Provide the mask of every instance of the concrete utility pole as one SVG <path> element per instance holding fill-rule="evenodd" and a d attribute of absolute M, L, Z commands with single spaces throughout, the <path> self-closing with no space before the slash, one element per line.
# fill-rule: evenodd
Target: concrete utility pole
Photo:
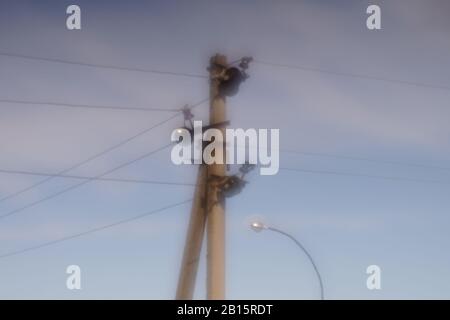
<path fill-rule="evenodd" d="M 227 176 L 225 130 L 229 123 L 226 119 L 226 113 L 225 96 L 231 96 L 236 94 L 240 85 L 248 76 L 245 72 L 252 57 L 245 57 L 240 60 L 239 68 L 228 66 L 226 57 L 222 55 L 216 55 L 211 58 L 209 67 L 210 77 L 210 124 L 202 129 L 213 128 L 221 131 L 223 140 L 213 142 L 223 147 L 213 150 L 217 154 L 212 155 L 216 160 L 221 159 L 220 163 L 215 163 L 207 165 L 203 162 L 200 166 L 185 246 L 176 297 L 178 299 L 192 299 L 194 290 L 199 258 L 206 227 L 207 233 L 207 299 L 225 299 L 225 197 L 230 197 L 240 192 L 245 184 L 243 177 L 233 176 Z M 240 169 L 244 176 L 249 170 L 248 165 Z M 185 116 L 191 118 L 192 114 L 187 109 Z"/>
<path fill-rule="evenodd" d="M 197 183 L 191 213 L 177 289 L 176 299 L 181 300 L 192 299 L 195 287 L 195 283 L 206 222 L 207 224 L 207 299 L 224 299 L 225 285 L 225 238 L 224 201 L 219 195 L 220 189 L 213 181 L 220 177 L 226 176 L 226 164 L 216 164 L 209 165 L 201 164 L 198 172 Z M 225 130 L 223 123 L 226 123 L 225 98 L 219 94 L 219 86 L 224 73 L 227 67 L 227 62 L 225 56 L 217 55 L 211 58 L 209 70 L 210 74 L 210 126 L 214 126 L 219 123 L 224 137 Z M 224 159 L 223 163 L 225 163 L 225 150 L 223 150 Z"/>
<path fill-rule="evenodd" d="M 225 161 L 226 157 L 225 148 L 225 141 L 223 141 L 223 164 L 213 164 L 208 166 L 207 171 L 208 186 L 207 187 L 207 299 L 225 299 L 225 199 L 219 195 L 220 191 L 219 187 L 213 184 L 213 179 L 217 177 L 222 177 L 226 176 L 226 166 Z M 225 56 L 219 55 L 211 57 L 210 66 L 210 124 L 216 124 L 226 121 L 226 110 L 225 97 L 219 94 L 220 77 L 227 68 L 227 60 Z M 221 126 L 222 135 L 225 140 L 225 127 Z"/>
<path fill-rule="evenodd" d="M 193 296 L 200 255 L 204 234 L 206 219 L 205 201 L 206 191 L 206 165 L 201 164 L 198 171 L 197 184 L 194 196 L 190 219 L 185 245 L 183 258 L 180 272 L 176 297 L 177 300 L 191 300 Z"/>

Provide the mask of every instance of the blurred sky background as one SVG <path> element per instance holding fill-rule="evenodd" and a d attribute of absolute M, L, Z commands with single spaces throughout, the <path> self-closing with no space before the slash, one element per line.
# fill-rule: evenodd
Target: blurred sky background
<path fill-rule="evenodd" d="M 283 167 L 444 181 L 444 184 L 282 171 L 274 176 L 261 176 L 254 170 L 244 191 L 227 202 L 227 299 L 316 299 L 320 294 L 311 264 L 293 243 L 277 234 L 266 232 L 255 234 L 247 226 L 255 217 L 293 234 L 309 249 L 321 271 L 327 299 L 377 299 L 450 298 L 450 168 L 450 127 L 449 90 L 318 73 L 253 63 L 249 68 L 250 79 L 243 84 L 238 95 L 227 100 L 232 128 L 280 128 L 281 148 L 294 150 L 436 166 L 442 169 L 283 153 L 279 156 Z M 205 74 L 209 57 L 220 51 L 232 60 L 249 55 L 259 60 L 450 87 L 450 1 L 444 0 L 346 1 L 317 0 L 289 1 L 100 1 L 42 1 L 0 0 L 0 52 L 123 66 Z M 123 299 L 174 299 L 190 206 L 184 205 L 140 220 L 19 255 L 0 258 L 0 298 Z M 57 173 L 172 115 L 164 112 L 76 109 L 0 103 L 0 169 Z M 75 66 L 0 56 L 0 99 L 72 102 L 82 104 L 155 107 L 172 109 L 200 101 L 208 96 L 208 80 Z M 192 186 L 148 185 L 94 181 L 43 203 L 0 220 L 0 255 L 46 242 L 192 198 Z M 180 117 L 69 173 L 93 176 L 169 143 L 171 131 L 183 123 Z M 172 165 L 168 149 L 107 176 L 193 183 L 196 177 L 196 167 Z M 58 178 L 0 204 L 1 216 L 80 181 Z M 43 179 L 23 175 L 0 174 L 0 198 Z M 382 291 L 369 291 L 366 287 L 366 266 L 377 264 L 382 268 Z M 82 31 L 66 30 L 66 7 L 74 3 L 82 8 Z M 82 291 L 67 290 L 65 268 L 74 263 L 82 268 Z M 382 10 L 382 31 L 366 30 L 367 5 L 378 4 Z M 205 298 L 205 257 L 202 253 L 195 298 Z M 207 105 L 194 109 L 198 119 L 207 119 Z"/>

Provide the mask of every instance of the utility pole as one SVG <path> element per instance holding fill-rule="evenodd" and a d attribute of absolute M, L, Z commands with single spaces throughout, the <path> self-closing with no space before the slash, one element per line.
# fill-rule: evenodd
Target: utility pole
<path fill-rule="evenodd" d="M 192 299 L 194 290 L 199 258 L 206 228 L 207 236 L 207 298 L 216 300 L 225 298 L 225 197 L 229 197 L 239 193 L 245 185 L 244 176 L 253 166 L 245 165 L 240 169 L 242 176 L 227 176 L 226 153 L 226 126 L 230 123 L 226 119 L 226 110 L 225 97 L 235 95 L 238 91 L 239 86 L 248 76 L 245 71 L 252 57 L 245 57 L 240 60 L 239 68 L 228 65 L 226 57 L 218 54 L 211 58 L 209 67 L 210 77 L 210 124 L 202 129 L 214 128 L 221 131 L 222 141 L 215 141 L 216 146 L 220 145 L 220 150 L 214 149 L 216 162 L 208 165 L 203 160 L 198 173 L 197 182 L 186 240 L 176 296 L 176 299 Z M 189 110 L 185 108 L 185 121 L 193 117 Z"/>
<path fill-rule="evenodd" d="M 223 160 L 222 164 L 215 163 L 208 166 L 207 171 L 207 256 L 207 299 L 225 299 L 225 199 L 219 196 L 220 189 L 213 184 L 213 179 L 217 177 L 222 177 L 226 176 L 226 166 L 225 161 L 226 157 L 225 144 L 224 140 L 222 144 L 223 156 Z M 227 67 L 227 60 L 225 56 L 219 55 L 211 57 L 209 72 L 210 70 L 210 124 L 216 124 L 226 121 L 226 110 L 225 97 L 219 93 L 219 87 L 222 76 Z M 221 125 L 222 136 L 225 140 L 225 127 Z"/>
<path fill-rule="evenodd" d="M 176 296 L 176 300 L 190 300 L 193 298 L 193 294 L 195 287 L 195 283 L 200 255 L 204 234 L 206 219 L 205 203 L 206 181 L 206 166 L 201 164 L 198 171 L 197 182 L 192 206 L 190 220 L 185 245 L 183 257 Z"/>

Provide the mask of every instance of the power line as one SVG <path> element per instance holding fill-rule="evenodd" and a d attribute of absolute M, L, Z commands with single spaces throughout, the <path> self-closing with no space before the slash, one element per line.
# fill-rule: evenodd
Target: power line
<path fill-rule="evenodd" d="M 304 151 L 291 149 L 280 149 L 280 153 L 287 153 L 299 155 L 303 156 L 328 158 L 358 161 L 376 163 L 392 165 L 401 166 L 417 167 L 420 168 L 438 170 L 450 171 L 450 167 L 437 166 L 424 164 L 407 162 L 390 160 L 376 159 L 354 156 L 338 154 L 329 153 L 311 152 Z M 236 146 L 239 148 L 246 149 L 248 152 L 249 148 L 246 146 Z M 258 147 L 262 149 L 267 150 L 268 148 L 260 146 Z"/>
<path fill-rule="evenodd" d="M 280 152 L 295 154 L 314 157 L 320 157 L 340 159 L 356 161 L 368 162 L 395 165 L 415 167 L 425 168 L 426 169 L 443 170 L 450 171 L 450 167 L 445 167 L 437 166 L 422 164 L 407 162 L 389 160 L 375 159 L 353 156 L 341 155 L 328 153 L 324 153 L 306 152 L 297 150 L 287 149 L 280 149 Z"/>
<path fill-rule="evenodd" d="M 342 72 L 335 71 L 312 67 L 293 65 L 278 63 L 270 62 L 259 60 L 255 60 L 255 62 L 260 64 L 265 65 L 290 69 L 295 69 L 310 72 L 329 74 L 337 76 L 356 78 L 369 80 L 380 81 L 404 85 L 437 89 L 450 91 L 450 87 L 448 86 L 417 82 L 396 79 L 392 79 L 370 75 Z"/>
<path fill-rule="evenodd" d="M 38 101 L 25 100 L 7 99 L 0 99 L 0 102 L 5 103 L 23 105 L 49 106 L 55 107 L 72 108 L 92 109 L 111 110 L 141 111 L 150 112 L 178 112 L 181 110 L 177 109 L 152 108 L 140 107 L 129 107 L 115 106 L 101 105 L 79 104 L 75 104 L 60 102 Z"/>
<path fill-rule="evenodd" d="M 25 59 L 30 60 L 64 64 L 81 66 L 98 68 L 115 70 L 126 71 L 138 72 L 145 73 L 150 73 L 166 75 L 187 77 L 196 78 L 207 78 L 207 76 L 203 75 L 171 71 L 167 71 L 152 69 L 139 68 L 118 66 L 112 65 L 93 63 L 53 58 L 49 58 L 36 56 L 13 53 L 5 52 L 0 52 L 0 56 Z"/>
<path fill-rule="evenodd" d="M 69 175 L 63 175 L 47 173 L 32 171 L 16 170 L 12 170 L 0 169 L 0 173 L 7 174 L 20 175 L 24 175 L 44 177 L 52 177 L 69 179 L 86 180 L 100 181 L 109 182 L 114 182 L 144 184 L 151 184 L 170 185 L 191 186 L 195 186 L 195 183 L 168 182 L 164 181 L 148 180 L 140 179 L 118 178 L 98 178 L 89 176 Z"/>
<path fill-rule="evenodd" d="M 157 209 L 129 218 L 121 220 L 85 231 L 68 236 L 64 237 L 37 245 L 25 248 L 20 250 L 14 251 L 0 255 L 0 258 L 5 258 L 36 250 L 53 245 L 73 239 L 86 235 L 98 232 L 107 229 L 120 225 L 144 218 L 145 217 L 151 215 L 173 208 L 189 203 L 193 200 L 191 199 L 187 200 L 170 205 Z"/>
<path fill-rule="evenodd" d="M 162 121 L 131 136 L 119 142 L 80 162 L 75 164 L 72 166 L 57 173 L 59 176 L 66 173 L 98 158 L 126 144 L 139 137 L 168 122 L 177 117 L 182 112 L 179 112 Z M 0 203 L 1 202 L 11 199 L 24 193 L 45 183 L 54 178 L 55 177 L 48 177 L 44 179 L 23 189 L 17 191 L 0 199 Z M 208 98 L 200 101 L 193 105 L 192 108 L 196 108 L 210 99 Z"/>
<path fill-rule="evenodd" d="M 71 191 L 88 183 L 96 179 L 101 178 L 109 174 L 127 166 L 148 157 L 169 147 L 174 143 L 170 143 L 159 148 L 140 156 L 139 157 L 108 170 L 107 171 L 76 184 L 68 187 L 57 192 L 51 194 L 45 197 L 30 203 L 24 206 L 20 207 L 0 216 L 0 220 L 10 216 L 35 206 L 41 203 L 52 199 L 67 192 Z"/>
<path fill-rule="evenodd" d="M 60 175 L 64 174 L 83 165 L 100 157 L 110 152 L 143 135 L 157 127 L 173 119 L 178 116 L 178 113 L 168 118 L 163 121 L 156 124 L 151 127 L 144 130 L 102 151 L 92 156 L 87 159 L 57 173 Z M 30 186 L 13 193 L 0 199 L 0 202 L 10 199 L 17 196 L 38 186 L 54 178 L 55 177 L 48 177 Z"/>
<path fill-rule="evenodd" d="M 316 170 L 297 168 L 280 167 L 280 170 L 298 172 L 314 174 L 332 175 L 357 177 L 368 178 L 388 180 L 401 181 L 414 182 L 423 183 L 446 184 L 450 184 L 450 181 L 420 179 L 404 177 L 394 176 L 389 176 L 375 175 L 365 174 L 346 172 L 334 171 L 320 170 Z"/>

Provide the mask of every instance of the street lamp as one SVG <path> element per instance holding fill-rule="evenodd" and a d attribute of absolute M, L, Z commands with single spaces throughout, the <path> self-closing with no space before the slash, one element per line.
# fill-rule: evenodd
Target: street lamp
<path fill-rule="evenodd" d="M 268 226 L 261 222 L 257 221 L 253 222 L 252 222 L 250 226 L 252 230 L 256 232 L 260 232 L 264 230 L 269 230 L 283 235 L 294 241 L 297 246 L 304 252 L 310 261 L 314 269 L 318 279 L 320 287 L 320 290 L 321 300 L 324 300 L 324 292 L 322 280 L 321 276 L 315 263 L 312 257 L 309 253 L 298 240 L 291 235 L 283 231 L 270 226 Z"/>
<path fill-rule="evenodd" d="M 262 223 L 260 222 L 254 222 L 252 223 L 251 224 L 251 228 L 256 232 L 261 232 L 263 230 L 268 228 Z"/>

